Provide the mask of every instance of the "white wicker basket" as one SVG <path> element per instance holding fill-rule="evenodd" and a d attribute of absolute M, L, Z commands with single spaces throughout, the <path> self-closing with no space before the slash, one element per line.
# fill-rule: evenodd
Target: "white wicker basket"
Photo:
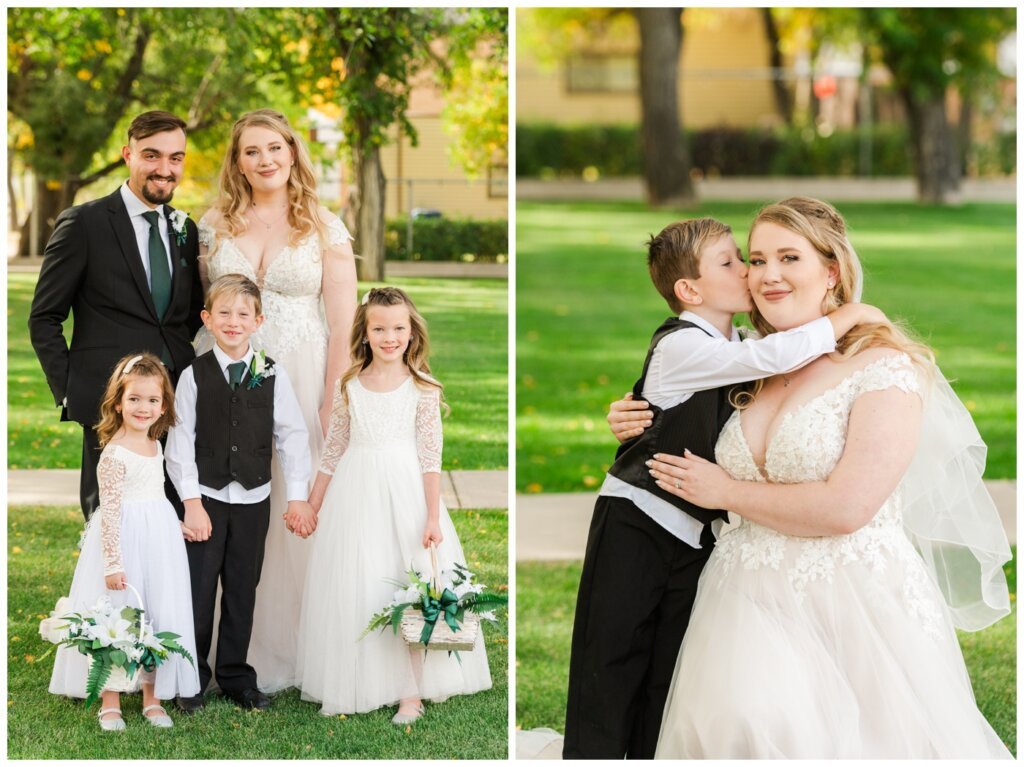
<path fill-rule="evenodd" d="M 453 631 L 440 615 L 436 621 L 428 643 L 424 644 L 420 639 L 425 622 L 422 612 L 418 609 L 407 608 L 404 612 L 400 624 L 401 632 L 404 640 L 410 647 L 430 650 L 457 651 L 468 651 L 474 649 L 480 626 L 479 616 L 471 612 L 465 612 L 458 631 Z M 431 585 L 437 590 L 439 577 L 435 545 L 431 545 L 431 554 L 432 574 Z"/>
<path fill-rule="evenodd" d="M 132 693 L 140 690 L 143 679 L 143 671 L 140 665 L 130 677 L 124 668 L 115 666 L 111 669 L 109 677 L 103 686 L 102 690 L 123 693 Z M 144 604 L 138 591 L 132 586 L 126 582 L 125 586 L 133 592 L 139 603 L 139 609 L 144 609 Z M 143 616 L 140 640 L 144 638 L 146 629 L 145 613 Z M 90 665 L 96 660 L 90 660 Z"/>

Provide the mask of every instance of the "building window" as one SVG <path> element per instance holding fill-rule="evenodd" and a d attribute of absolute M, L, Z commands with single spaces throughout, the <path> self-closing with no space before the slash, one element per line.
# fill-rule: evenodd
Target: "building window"
<path fill-rule="evenodd" d="M 507 163 L 493 163 L 488 167 L 487 182 L 487 188 L 488 198 L 497 199 L 508 199 L 508 167 Z"/>
<path fill-rule="evenodd" d="M 569 93 L 636 93 L 639 88 L 639 82 L 636 57 L 632 55 L 618 54 L 579 54 L 568 59 L 566 70 L 566 88 Z"/>

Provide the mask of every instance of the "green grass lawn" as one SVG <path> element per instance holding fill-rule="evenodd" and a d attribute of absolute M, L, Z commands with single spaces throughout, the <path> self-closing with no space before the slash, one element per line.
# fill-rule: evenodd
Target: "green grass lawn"
<path fill-rule="evenodd" d="M 508 611 L 498 610 L 499 624 L 483 623 L 494 688 L 471 696 L 456 696 L 441 704 L 428 704 L 425 719 L 406 730 L 390 724 L 391 708 L 349 717 L 322 717 L 316 704 L 301 701 L 294 690 L 275 696 L 273 706 L 266 712 L 244 711 L 225 699 L 214 698 L 200 714 L 189 717 L 171 709 L 176 727 L 165 732 L 142 723 L 140 695 L 122 697 L 127 733 L 102 733 L 96 722 L 97 705 L 87 711 L 82 703 L 47 693 L 54 656 L 35 662 L 49 647 L 38 635 L 38 623 L 70 586 L 75 560 L 72 553 L 82 523 L 78 507 L 13 507 L 8 512 L 8 649 L 7 754 L 10 759 L 235 759 L 358 758 L 369 759 L 506 759 L 508 751 Z M 468 562 L 481 581 L 494 588 L 507 587 L 507 514 L 504 510 L 452 511 Z"/>
<path fill-rule="evenodd" d="M 524 728 L 548 727 L 564 733 L 566 695 L 572 624 L 581 567 L 581 562 L 552 563 L 520 562 L 516 568 L 516 726 Z M 985 630 L 974 633 L 959 632 L 960 642 L 980 709 L 1011 751 L 1016 755 L 1016 659 L 1015 548 L 1014 558 L 1006 567 L 1013 609 L 1010 615 Z"/>
<path fill-rule="evenodd" d="M 404 279 L 397 284 L 408 291 L 429 324 L 432 350 L 431 367 L 437 377 L 445 384 L 445 396 L 452 410 L 444 423 L 445 434 L 444 469 L 505 469 L 508 462 L 508 284 L 506 280 L 468 279 Z M 81 456 L 81 428 L 76 424 L 62 423 L 28 337 L 27 320 L 37 275 L 14 272 L 8 276 L 8 464 L 10 468 L 79 468 Z M 374 285 L 360 284 L 360 293 Z"/>
<path fill-rule="evenodd" d="M 519 203 L 517 207 L 517 349 L 517 486 L 520 492 L 582 491 L 598 487 L 617 446 L 605 423 L 608 404 L 629 390 L 639 374 L 652 331 L 670 312 L 647 277 L 645 240 L 676 219 L 711 215 L 729 223 L 745 252 L 748 229 L 759 203 L 705 203 L 688 211 L 652 211 L 638 203 Z M 1016 279 L 1015 206 L 1007 204 L 975 204 L 952 209 L 902 204 L 840 204 L 866 271 L 864 299 L 903 319 L 936 350 L 938 364 L 970 410 L 989 448 L 987 478 L 1015 478 L 1015 294 Z"/>

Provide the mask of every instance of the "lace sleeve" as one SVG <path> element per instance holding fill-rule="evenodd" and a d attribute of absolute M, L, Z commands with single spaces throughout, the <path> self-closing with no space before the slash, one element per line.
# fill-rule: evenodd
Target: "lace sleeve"
<path fill-rule="evenodd" d="M 354 239 L 343 222 L 337 216 L 331 216 L 328 220 L 327 231 L 328 229 L 328 245 L 338 245 L 350 240 Z"/>
<path fill-rule="evenodd" d="M 327 437 L 321 459 L 319 471 L 328 475 L 333 475 L 338 462 L 348 446 L 350 433 L 350 418 L 348 405 L 343 396 L 341 388 L 337 387 L 334 393 L 330 422 Z"/>
<path fill-rule="evenodd" d="M 416 433 L 417 451 L 422 473 L 440 472 L 443 443 L 443 437 L 440 412 L 440 391 L 432 386 L 430 390 L 421 392 L 417 405 L 416 420 Z"/>
<path fill-rule="evenodd" d="M 923 388 L 920 374 L 911 361 L 909 355 L 902 354 L 886 355 L 870 363 L 861 370 L 860 380 L 857 382 L 855 396 L 875 391 L 879 391 L 896 387 L 907 393 L 923 394 Z"/>
<path fill-rule="evenodd" d="M 211 248 L 215 240 L 215 229 L 209 224 L 209 214 L 202 217 L 198 223 L 198 231 L 199 243 L 208 249 Z"/>
<path fill-rule="evenodd" d="M 126 474 L 126 464 L 106 451 L 99 461 L 97 471 L 100 503 L 96 513 L 100 514 L 101 537 L 104 568 L 104 576 L 111 575 L 123 571 L 120 542 L 121 514 L 121 503 Z"/>

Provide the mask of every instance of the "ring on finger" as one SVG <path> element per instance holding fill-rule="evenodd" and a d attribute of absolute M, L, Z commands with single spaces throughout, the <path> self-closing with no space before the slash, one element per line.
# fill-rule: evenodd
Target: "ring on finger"
<path fill-rule="evenodd" d="M 677 490 L 681 488 L 681 484 L 680 479 L 676 478 L 674 481 L 674 485 Z"/>

